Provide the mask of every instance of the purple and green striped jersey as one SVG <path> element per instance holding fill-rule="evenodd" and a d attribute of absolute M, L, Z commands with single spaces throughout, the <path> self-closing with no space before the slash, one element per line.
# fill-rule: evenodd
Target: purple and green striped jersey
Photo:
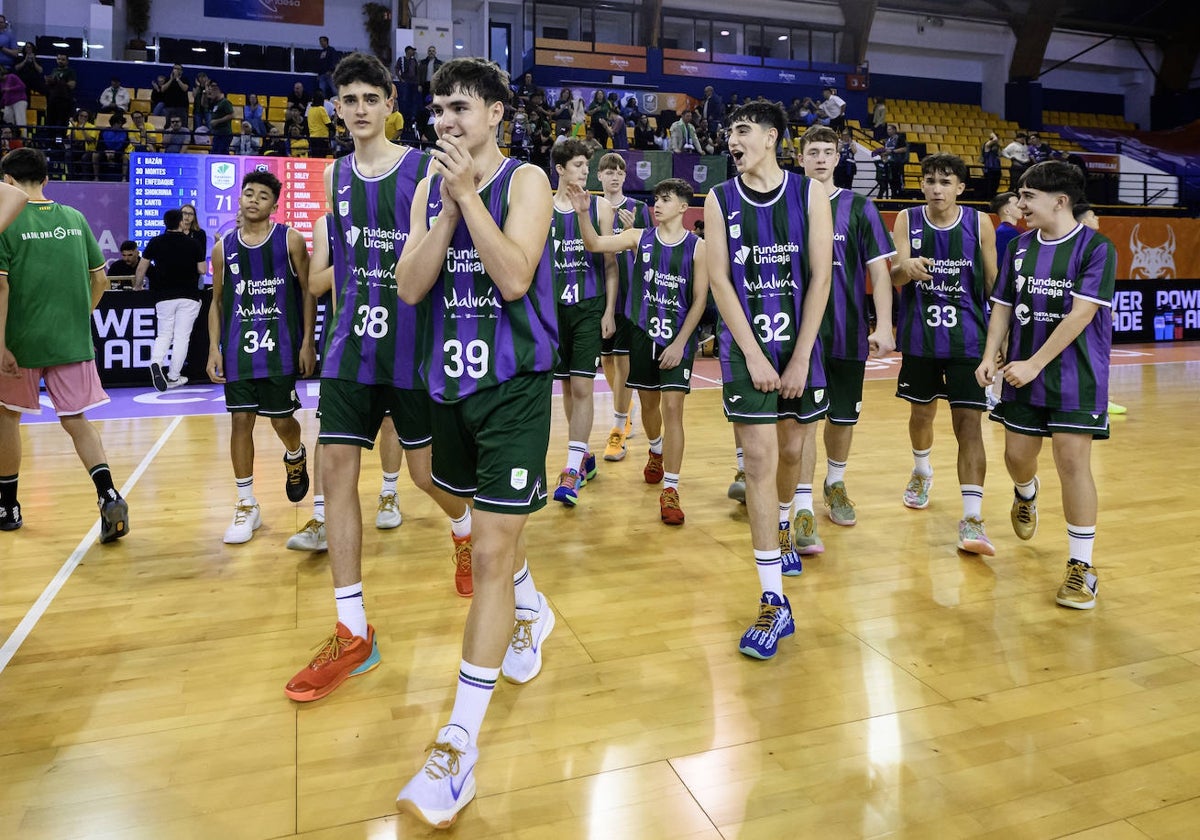
<path fill-rule="evenodd" d="M 820 336 L 826 356 L 847 360 L 865 361 L 868 357 L 870 328 L 868 317 L 867 265 L 894 255 L 895 249 L 889 232 L 873 202 L 869 199 L 850 190 L 838 189 L 830 196 L 834 233 L 832 275 L 832 284 L 825 317 L 822 323 Z"/>
<path fill-rule="evenodd" d="M 418 370 L 423 303 L 413 308 L 398 299 L 395 269 L 409 232 L 411 200 L 417 185 L 427 172 L 431 157 L 410 148 L 390 171 L 374 178 L 359 174 L 353 154 L 335 161 L 332 176 L 335 235 L 331 238 L 336 308 L 329 324 L 322 376 L 367 384 L 391 384 L 404 389 L 424 389 Z"/>
<path fill-rule="evenodd" d="M 694 268 L 695 251 L 700 239 L 693 233 L 685 231 L 684 238 L 674 243 L 663 243 L 656 227 L 644 230 L 636 252 L 636 269 L 633 275 L 624 315 L 637 327 L 647 334 L 653 342 L 665 348 L 675 340 L 692 305 L 692 283 Z M 690 335 L 683 358 L 690 358 L 696 346 Z"/>
<path fill-rule="evenodd" d="M 548 238 L 526 294 L 516 301 L 505 301 L 484 266 L 464 220 L 460 219 L 451 239 L 440 278 L 434 285 L 429 298 L 431 326 L 423 352 L 422 368 L 432 399 L 440 403 L 454 403 L 523 374 L 552 371 L 557 361 L 558 336 L 555 291 Z M 510 210 L 509 193 L 514 175 L 523 164 L 513 158 L 505 158 L 496 172 L 477 192 L 499 227 L 503 230 Z M 442 209 L 438 175 L 430 179 L 426 226 L 430 228 Z"/>
<path fill-rule="evenodd" d="M 1026 232 L 1011 242 L 1002 262 L 992 301 L 1012 308 L 1007 359 L 1027 360 L 1043 346 L 1059 323 L 1070 313 L 1077 299 L 1097 304 L 1100 308 L 1085 329 L 1027 385 L 1017 389 L 1005 381 L 1002 392 L 1002 401 L 1014 401 L 1061 411 L 1085 411 L 1098 414 L 1107 411 L 1109 371 L 1112 331 L 1112 300 L 1114 296 L 1117 252 L 1109 238 L 1079 224 L 1069 235 L 1057 240 L 1044 240 L 1038 231 Z"/>
<path fill-rule="evenodd" d="M 613 234 L 619 233 L 626 229 L 620 218 L 620 210 L 627 210 L 634 214 L 634 220 L 628 228 L 646 230 L 652 228 L 654 223 L 648 205 L 636 199 L 628 197 L 619 204 L 613 205 Z M 618 269 L 618 281 L 617 300 L 613 311 L 624 314 L 627 307 L 627 293 L 629 288 L 635 261 L 635 254 L 631 250 L 613 255 Z"/>
<path fill-rule="evenodd" d="M 303 339 L 303 292 L 297 272 L 290 259 L 287 245 L 290 228 L 283 224 L 273 223 L 267 237 L 257 245 L 247 245 L 237 230 L 229 232 L 222 240 L 224 259 L 224 278 L 220 303 L 222 316 L 222 350 L 225 378 L 230 382 L 296 375 L 299 349 Z"/>
<path fill-rule="evenodd" d="M 579 228 L 579 219 L 574 210 L 563 212 L 555 205 L 549 235 L 549 241 L 553 251 L 553 274 L 556 299 L 560 305 L 571 306 L 588 299 L 605 296 L 605 281 L 604 254 L 590 253 L 586 250 Z M 594 229 L 599 233 L 600 229 L 598 197 L 592 195 L 590 199 L 588 214 Z"/>
<path fill-rule="evenodd" d="M 740 178 L 730 179 L 715 188 L 718 204 L 725 221 L 732 284 L 742 309 L 760 346 L 777 371 L 783 372 L 794 352 L 803 313 L 803 303 L 811 277 L 808 256 L 808 212 L 811 190 L 825 188 L 806 177 L 784 170 L 782 190 L 767 204 L 756 203 L 742 190 Z M 736 341 L 723 321 L 720 344 L 723 381 L 734 381 L 731 353 Z M 825 387 L 822 345 L 817 341 L 811 351 L 807 387 Z"/>
<path fill-rule="evenodd" d="M 971 207 L 959 206 L 959 217 L 948 227 L 938 228 L 927 220 L 926 207 L 904 210 L 912 257 L 923 256 L 932 260 L 931 281 L 915 280 L 900 287 L 897 327 L 898 349 L 906 355 L 942 359 L 981 358 L 986 338 L 987 318 L 987 300 L 980 235 L 980 213 Z"/>

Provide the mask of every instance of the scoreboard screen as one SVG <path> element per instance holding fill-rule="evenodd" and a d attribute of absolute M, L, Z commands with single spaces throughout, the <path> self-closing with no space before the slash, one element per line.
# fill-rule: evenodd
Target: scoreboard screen
<path fill-rule="evenodd" d="M 163 212 L 189 203 L 196 207 L 199 224 L 209 236 L 209 247 L 235 227 L 242 179 L 246 173 L 258 170 L 270 171 L 281 180 L 282 190 L 274 220 L 296 228 L 310 244 L 314 224 L 325 212 L 323 173 L 329 159 L 321 159 L 138 152 L 131 154 L 129 168 L 129 229 L 131 238 L 143 249 L 150 239 L 164 231 Z"/>

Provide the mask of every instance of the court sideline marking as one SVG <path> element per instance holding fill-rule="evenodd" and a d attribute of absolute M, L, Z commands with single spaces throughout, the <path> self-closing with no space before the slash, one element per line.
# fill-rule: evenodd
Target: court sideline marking
<path fill-rule="evenodd" d="M 98 516 L 96 521 L 50 582 L 0 649 L 0 675 L 32 632 L 37 623 L 98 538 L 100 530 L 100 520 Z M 120 489 L 120 495 L 126 498 L 183 419 L 182 414 L 174 418 Z"/>

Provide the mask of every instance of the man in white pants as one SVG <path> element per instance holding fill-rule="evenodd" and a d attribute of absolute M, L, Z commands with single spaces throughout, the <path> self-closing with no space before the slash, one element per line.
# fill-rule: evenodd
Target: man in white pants
<path fill-rule="evenodd" d="M 187 378 L 180 375 L 186 361 L 192 328 L 201 308 L 199 286 L 199 276 L 206 272 L 206 256 L 202 246 L 180 230 L 182 214 L 178 208 L 164 213 L 166 232 L 152 239 L 144 250 L 135 273 L 134 290 L 144 289 L 147 271 L 153 263 L 155 271 L 150 285 L 156 299 L 157 333 L 150 364 L 152 384 L 159 392 L 186 384 Z M 171 354 L 169 369 L 165 377 L 162 368 L 169 349 Z"/>

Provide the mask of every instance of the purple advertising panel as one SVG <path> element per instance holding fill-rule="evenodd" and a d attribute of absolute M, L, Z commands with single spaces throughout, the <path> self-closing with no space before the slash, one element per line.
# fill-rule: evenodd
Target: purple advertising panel
<path fill-rule="evenodd" d="M 129 206 L 128 187 L 125 183 L 48 181 L 45 188 L 46 197 L 77 209 L 84 215 L 104 254 L 107 262 L 120 256 L 119 245 L 128 238 Z"/>
<path fill-rule="evenodd" d="M 277 23 L 325 25 L 324 0 L 204 0 L 204 16 L 209 17 L 245 20 L 265 21 Z"/>

